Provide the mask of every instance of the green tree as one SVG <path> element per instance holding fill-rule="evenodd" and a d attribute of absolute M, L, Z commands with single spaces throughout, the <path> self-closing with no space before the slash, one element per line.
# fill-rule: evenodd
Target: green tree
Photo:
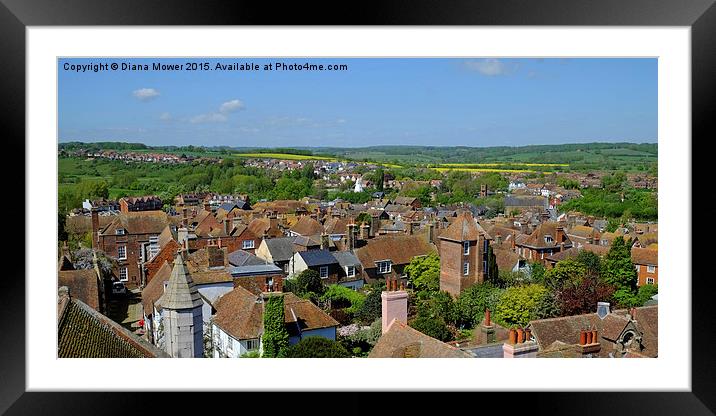
<path fill-rule="evenodd" d="M 366 325 L 381 317 L 382 311 L 382 301 L 381 294 L 382 288 L 377 287 L 368 293 L 362 307 L 356 312 L 355 316 L 358 321 Z"/>
<path fill-rule="evenodd" d="M 530 263 L 530 278 L 533 282 L 538 283 L 543 283 L 546 271 L 546 270 L 542 264 L 538 262 Z"/>
<path fill-rule="evenodd" d="M 407 266 L 405 266 L 404 271 L 408 276 L 408 280 L 417 291 L 423 290 L 438 291 L 440 288 L 440 259 L 436 253 L 432 253 L 426 256 L 414 257 Z"/>
<path fill-rule="evenodd" d="M 499 271 L 495 254 L 492 245 L 488 245 L 487 258 L 487 279 L 491 282 L 495 284 L 499 282 L 500 278 Z"/>
<path fill-rule="evenodd" d="M 640 286 L 637 294 L 638 302 L 638 306 L 642 306 L 654 296 L 658 293 L 658 289 L 657 285 L 653 284 L 648 284 L 646 285 Z"/>
<path fill-rule="evenodd" d="M 537 284 L 530 285 L 511 287 L 507 289 L 501 297 L 495 309 L 495 320 L 509 326 L 525 326 L 532 320 L 547 317 L 545 311 L 550 310 L 549 304 L 553 301 L 548 290 L 544 286 Z"/>
<path fill-rule="evenodd" d="M 300 273 L 295 277 L 291 279 L 286 279 L 285 284 L 285 291 L 289 291 L 300 297 L 302 297 L 307 294 L 315 294 L 319 296 L 323 294 L 325 290 L 325 287 L 319 273 L 310 269 L 306 269 Z"/>
<path fill-rule="evenodd" d="M 416 319 L 409 323 L 410 326 L 426 335 L 444 342 L 451 341 L 453 338 L 453 334 L 442 319 L 438 318 L 419 315 Z"/>
<path fill-rule="evenodd" d="M 454 324 L 459 328 L 472 328 L 482 320 L 486 309 L 495 310 L 503 291 L 490 283 L 486 282 L 481 284 L 476 284 L 462 291 L 455 302 L 455 311 Z"/>
<path fill-rule="evenodd" d="M 263 357 L 275 358 L 276 357 L 285 357 L 286 351 L 289 345 L 289 335 L 285 325 L 284 300 L 283 295 L 274 295 L 265 300 L 263 321 L 264 331 L 262 338 L 263 348 Z"/>
<path fill-rule="evenodd" d="M 578 286 L 587 273 L 587 268 L 581 263 L 574 259 L 566 259 L 559 262 L 551 269 L 546 272 L 544 276 L 544 285 L 553 290 L 560 290 L 566 286 Z"/>
<path fill-rule="evenodd" d="M 341 343 L 317 336 L 310 336 L 303 339 L 297 343 L 289 347 L 286 351 L 286 357 L 291 358 L 349 358 L 350 354 Z"/>
<path fill-rule="evenodd" d="M 602 263 L 602 276 L 606 282 L 616 287 L 617 291 L 624 290 L 634 293 L 636 291 L 637 279 L 637 273 L 631 258 L 630 239 L 624 240 L 623 236 L 619 236 L 614 239 L 611 246 Z"/>

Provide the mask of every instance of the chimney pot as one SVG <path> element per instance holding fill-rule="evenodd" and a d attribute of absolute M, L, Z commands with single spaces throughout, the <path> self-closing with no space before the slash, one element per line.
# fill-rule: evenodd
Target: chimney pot
<path fill-rule="evenodd" d="M 591 331 L 587 331 L 586 334 L 586 344 L 592 344 L 592 333 Z"/>
<path fill-rule="evenodd" d="M 486 309 L 485 314 L 485 324 L 486 326 L 490 326 L 490 317 L 491 319 L 490 310 L 488 309 Z"/>
<path fill-rule="evenodd" d="M 598 343 L 598 331 L 596 330 L 592 330 L 592 343 Z"/>
<path fill-rule="evenodd" d="M 582 330 L 580 332 L 579 345 L 585 345 L 586 343 L 586 331 Z"/>
<path fill-rule="evenodd" d="M 525 342 L 530 341 L 531 339 L 531 330 L 527 328 L 525 330 Z"/>
<path fill-rule="evenodd" d="M 515 344 L 516 342 L 516 332 L 514 329 L 510 329 L 509 332 L 509 343 L 511 344 Z"/>
<path fill-rule="evenodd" d="M 523 343 L 524 341 L 524 331 L 522 328 L 518 328 L 517 331 L 517 343 Z"/>

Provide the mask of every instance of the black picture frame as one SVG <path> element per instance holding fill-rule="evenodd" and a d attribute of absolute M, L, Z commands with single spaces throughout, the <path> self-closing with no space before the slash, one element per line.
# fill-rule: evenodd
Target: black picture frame
<path fill-rule="evenodd" d="M 616 0 L 486 1 L 455 0 L 441 3 L 428 0 L 393 1 L 377 4 L 328 2 L 230 2 L 154 1 L 126 0 L 113 3 L 88 0 L 0 0 L 0 94 L 3 98 L 0 111 L 6 155 L 23 155 L 30 158 L 25 149 L 25 26 L 126 25 L 291 25 L 298 24 L 321 25 L 448 25 L 615 26 L 687 26 L 691 28 L 692 108 L 692 155 L 704 155 L 708 138 L 714 137 L 716 84 L 716 7 L 713 0 L 685 1 Z M 553 414 L 677 414 L 690 415 L 713 414 L 716 408 L 716 361 L 712 352 L 715 332 L 709 298 L 713 292 L 713 279 L 707 273 L 692 280 L 692 305 L 691 312 L 693 338 L 683 338 L 685 348 L 692 347 L 692 388 L 690 392 L 588 393 L 518 393 L 518 397 L 501 393 L 482 393 L 450 400 L 444 409 L 460 412 L 463 405 L 469 412 L 487 411 L 490 402 L 502 409 L 517 408 Z M 167 395 L 127 393 L 25 393 L 25 261 L 44 254 L 27 249 L 24 261 L 6 258 L 4 275 L 0 280 L 0 288 L 3 298 L 0 309 L 0 414 L 116 414 L 134 411 L 146 414 L 166 409 Z M 232 393 L 219 398 L 246 407 L 246 399 L 258 408 L 269 402 L 273 411 L 299 409 L 293 399 L 274 399 L 264 392 L 238 398 Z M 380 398 L 369 400 L 360 393 L 351 393 L 332 406 L 330 410 L 356 414 L 377 405 Z M 6 171 L 7 184 L 19 188 L 9 194 L 13 201 L 24 201 L 25 182 L 14 179 L 21 168 L 16 166 Z M 207 406 L 211 398 L 182 402 L 182 413 L 220 411 L 221 407 Z M 384 409 L 408 407 L 428 402 L 423 398 L 382 401 Z M 7 234 L 16 250 L 26 245 L 24 228 Z M 707 247 L 692 240 L 692 259 L 708 259 Z M 693 195 L 706 184 L 707 177 L 692 172 Z M 21 209 L 6 218 L 6 224 L 19 227 L 18 216 L 28 221 Z M 684 270 L 684 278 L 698 275 L 695 270 Z M 638 373 L 614 377 L 632 377 L 638 386 Z M 315 393 L 300 399 L 301 404 L 315 397 Z M 692 224 L 684 224 L 684 230 L 693 230 Z M 359 406 L 366 399 L 373 406 Z M 112 377 L 100 371 L 96 377 Z"/>

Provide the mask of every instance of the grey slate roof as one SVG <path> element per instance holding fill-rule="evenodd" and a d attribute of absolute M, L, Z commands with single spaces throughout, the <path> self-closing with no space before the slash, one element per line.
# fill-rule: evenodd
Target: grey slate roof
<path fill-rule="evenodd" d="M 311 267 L 313 266 L 334 264 L 338 263 L 338 261 L 329 250 L 307 250 L 309 251 L 299 252 L 299 254 L 305 262 L 307 266 Z"/>
<path fill-rule="evenodd" d="M 229 263 L 233 266 L 260 265 L 266 264 L 266 261 L 258 257 L 253 254 L 243 250 L 237 250 L 233 252 L 228 254 L 228 259 Z"/>
<path fill-rule="evenodd" d="M 174 260 L 174 266 L 166 288 L 163 294 L 157 302 L 161 305 L 163 309 L 171 309 L 175 310 L 184 309 L 191 309 L 196 307 L 200 307 L 203 303 L 200 298 L 199 293 L 189 273 L 186 265 L 182 257 L 179 253 Z"/>
<path fill-rule="evenodd" d="M 294 237 L 280 237 L 276 238 L 266 239 L 265 242 L 269 251 L 271 254 L 273 261 L 286 261 L 290 260 L 293 255 L 293 245 Z"/>
<path fill-rule="evenodd" d="M 338 251 L 333 253 L 332 253 L 335 259 L 337 260 L 341 267 L 354 266 L 360 266 L 360 262 L 358 258 L 352 253 L 348 251 Z"/>
<path fill-rule="evenodd" d="M 515 196 L 507 195 L 504 200 L 504 206 L 514 206 L 537 207 L 542 207 L 546 209 L 548 206 L 548 202 L 547 198 L 540 196 Z"/>
<path fill-rule="evenodd" d="M 233 277 L 237 277 L 270 274 L 283 273 L 283 270 L 274 264 L 262 264 L 260 265 L 248 265 L 236 267 L 233 267 L 230 272 Z"/>

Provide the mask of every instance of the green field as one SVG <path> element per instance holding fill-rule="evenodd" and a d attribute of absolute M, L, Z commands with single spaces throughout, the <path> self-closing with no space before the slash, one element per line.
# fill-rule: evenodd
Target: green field
<path fill-rule="evenodd" d="M 336 161 L 337 159 L 332 157 L 328 157 L 307 155 L 292 154 L 274 153 L 237 153 L 232 155 L 234 156 L 242 158 L 254 158 L 292 160 L 313 160 L 332 161 Z"/>

